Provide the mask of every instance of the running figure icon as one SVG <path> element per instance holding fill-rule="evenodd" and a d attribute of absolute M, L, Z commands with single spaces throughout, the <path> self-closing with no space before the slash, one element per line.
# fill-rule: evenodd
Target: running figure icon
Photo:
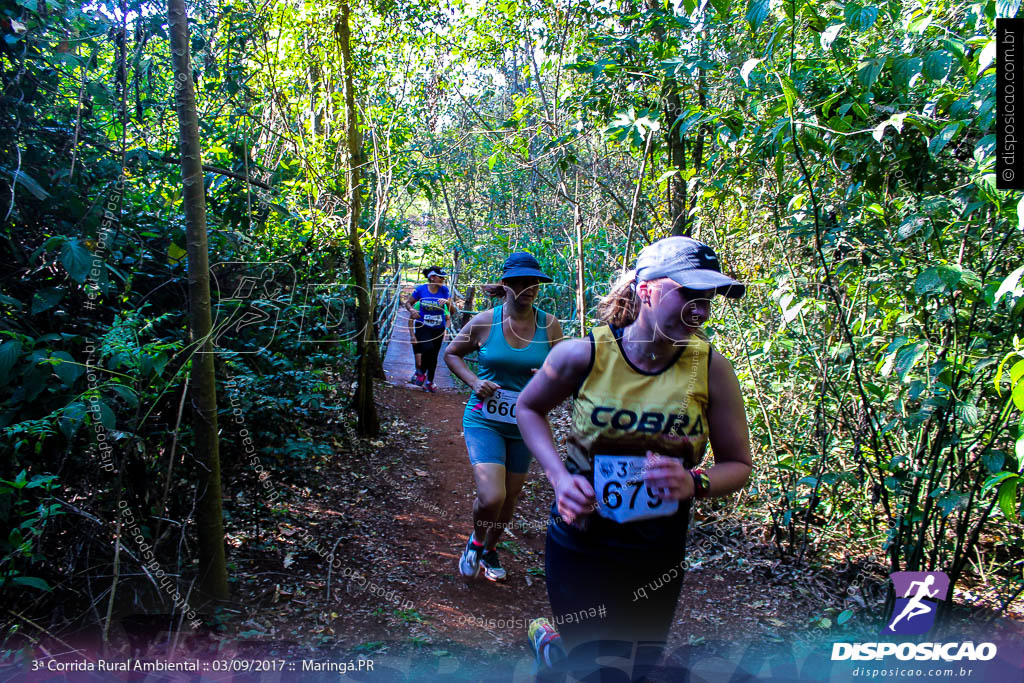
<path fill-rule="evenodd" d="M 888 626 L 889 630 L 894 630 L 895 625 L 900 621 L 905 618 L 909 621 L 915 617 L 930 613 L 934 607 L 921 603 L 924 598 L 935 598 L 939 593 L 938 589 L 928 590 L 934 583 L 935 579 L 934 575 L 929 575 L 922 581 L 912 581 L 904 597 L 905 598 L 910 598 L 901 612 Z M 917 593 L 911 598 L 910 593 L 916 588 L 917 586 Z"/>
<path fill-rule="evenodd" d="M 896 597 L 889 622 L 882 632 L 884 634 L 894 634 L 909 635 L 926 633 L 933 627 L 938 609 L 938 603 L 947 598 L 949 587 L 949 579 L 944 572 L 895 572 L 890 575 Z"/>

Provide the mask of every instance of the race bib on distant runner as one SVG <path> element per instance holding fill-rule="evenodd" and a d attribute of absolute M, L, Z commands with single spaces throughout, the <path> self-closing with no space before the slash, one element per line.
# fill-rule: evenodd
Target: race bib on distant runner
<path fill-rule="evenodd" d="M 678 511 L 678 501 L 665 501 L 655 496 L 644 480 L 646 457 L 634 455 L 594 455 L 594 487 L 598 502 L 598 514 L 619 523 L 624 523 L 671 515 Z"/>
<path fill-rule="evenodd" d="M 519 392 L 499 389 L 491 396 L 482 402 L 481 410 L 484 417 L 489 420 L 513 424 L 516 424 L 515 410 Z"/>
<path fill-rule="evenodd" d="M 442 325 L 444 317 L 442 313 L 422 313 L 421 318 L 422 324 L 429 327 L 438 327 Z"/>

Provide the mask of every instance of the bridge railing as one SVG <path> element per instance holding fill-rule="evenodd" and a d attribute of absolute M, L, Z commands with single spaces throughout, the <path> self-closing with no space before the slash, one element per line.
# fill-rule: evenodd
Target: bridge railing
<path fill-rule="evenodd" d="M 396 271 L 392 276 L 378 285 L 379 300 L 377 301 L 375 327 L 379 333 L 381 342 L 380 355 L 382 359 L 386 356 L 387 348 L 393 335 L 398 309 L 401 303 L 401 291 L 402 287 L 400 271 Z"/>

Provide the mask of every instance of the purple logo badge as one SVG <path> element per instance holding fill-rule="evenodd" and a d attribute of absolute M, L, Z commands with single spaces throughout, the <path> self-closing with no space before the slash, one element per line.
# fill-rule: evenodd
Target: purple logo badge
<path fill-rule="evenodd" d="M 939 601 L 947 598 L 949 583 L 947 575 L 942 572 L 894 572 L 890 576 L 894 586 L 896 600 L 890 620 L 881 633 L 886 634 L 917 635 L 926 633 L 933 627 Z"/>

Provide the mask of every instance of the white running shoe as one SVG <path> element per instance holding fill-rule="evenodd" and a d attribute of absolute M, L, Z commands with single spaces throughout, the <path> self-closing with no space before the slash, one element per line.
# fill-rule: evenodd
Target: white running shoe
<path fill-rule="evenodd" d="M 483 549 L 482 546 L 473 546 L 473 536 L 471 535 L 468 541 L 465 549 L 461 556 L 459 563 L 459 570 L 462 576 L 469 578 L 474 578 L 480 573 L 480 556 Z"/>
<path fill-rule="evenodd" d="M 501 567 L 498 555 L 495 549 L 484 551 L 480 558 L 479 563 L 483 570 L 484 577 L 491 581 L 498 582 L 502 582 L 506 580 L 507 576 L 506 570 Z"/>

